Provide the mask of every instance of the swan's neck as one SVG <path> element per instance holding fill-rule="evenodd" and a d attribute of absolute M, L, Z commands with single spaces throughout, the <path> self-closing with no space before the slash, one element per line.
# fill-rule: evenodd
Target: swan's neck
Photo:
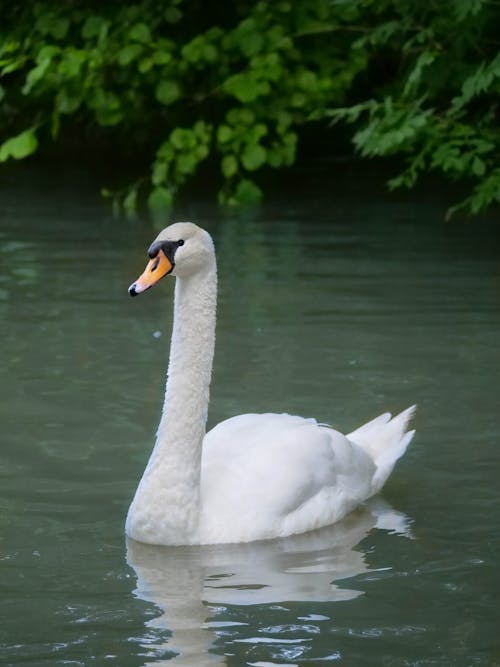
<path fill-rule="evenodd" d="M 185 544 L 196 540 L 200 510 L 200 484 L 202 443 L 205 433 L 215 338 L 216 298 L 217 283 L 215 258 L 212 265 L 206 270 L 189 277 L 176 279 L 173 331 L 164 406 L 154 449 L 129 512 L 127 532 L 132 537 L 141 541 L 168 544 Z"/>

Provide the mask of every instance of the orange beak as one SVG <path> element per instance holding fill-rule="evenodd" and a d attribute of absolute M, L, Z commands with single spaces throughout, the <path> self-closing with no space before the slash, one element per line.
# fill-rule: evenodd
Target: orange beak
<path fill-rule="evenodd" d="M 149 261 L 144 271 L 134 283 L 130 286 L 128 291 L 131 296 L 135 296 L 154 286 L 161 278 L 169 273 L 173 270 L 173 265 L 162 250 L 160 249 L 155 257 Z"/>

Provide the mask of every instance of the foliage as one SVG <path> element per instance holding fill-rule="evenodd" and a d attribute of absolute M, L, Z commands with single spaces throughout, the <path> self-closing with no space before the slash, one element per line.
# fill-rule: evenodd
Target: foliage
<path fill-rule="evenodd" d="M 262 194 L 252 175 L 265 167 L 279 168 L 295 161 L 298 128 L 309 121 L 313 111 L 324 111 L 332 101 L 342 102 L 356 74 L 366 65 L 362 51 L 349 51 L 349 41 L 341 29 L 349 26 L 355 13 L 352 7 L 323 0 L 238 2 L 218 4 L 172 0 L 98 4 L 72 1 L 62 3 L 40 2 L 4 12 L 0 53 L 1 96 L 0 127 L 11 136 L 0 147 L 0 161 L 28 156 L 49 139 L 57 140 L 66 124 L 76 131 L 86 126 L 100 126 L 119 141 L 151 153 L 151 172 L 119 193 L 104 192 L 132 211 L 141 193 L 147 194 L 151 209 L 169 206 L 178 190 L 208 158 L 218 163 L 222 179 L 219 201 L 230 204 L 256 201 Z"/>
<path fill-rule="evenodd" d="M 498 125 L 500 82 L 500 61 L 498 27 L 500 23 L 500 5 L 486 0 L 452 0 L 426 3 L 373 0 L 365 3 L 366 9 L 372 11 L 374 28 L 352 45 L 364 49 L 369 44 L 371 51 L 370 61 L 398 62 L 391 76 L 385 76 L 371 98 L 349 106 L 333 108 L 326 113 L 335 122 L 343 121 L 355 124 L 354 145 L 364 157 L 403 155 L 407 168 L 389 181 L 389 188 L 413 187 L 422 174 L 435 170 L 453 179 L 464 179 L 470 193 L 460 202 L 448 210 L 448 218 L 461 209 L 475 214 L 492 204 L 500 202 L 500 129 Z"/>
<path fill-rule="evenodd" d="M 497 109 L 500 86 L 499 20 L 500 4 L 492 0 L 306 0 L 236 0 L 232 4 L 181 0 L 137 0 L 133 3 L 43 0 L 3 7 L 0 29 L 0 162 L 28 157 L 51 140 L 64 141 L 67 131 L 84 138 L 89 128 L 99 128 L 117 144 L 149 157 L 149 170 L 119 192 L 103 192 L 130 212 L 144 196 L 153 210 L 170 206 L 180 188 L 209 160 L 219 167 L 221 186 L 218 199 L 227 204 L 254 202 L 262 195 L 254 177 L 261 169 L 285 167 L 295 162 L 300 128 L 306 124 L 322 122 L 354 124 L 353 146 L 364 157 L 403 155 L 406 168 L 389 182 L 390 187 L 412 187 L 423 174 L 434 169 L 453 179 L 465 179 L 470 194 L 449 212 L 462 208 L 474 213 L 500 200 L 500 134 Z"/>

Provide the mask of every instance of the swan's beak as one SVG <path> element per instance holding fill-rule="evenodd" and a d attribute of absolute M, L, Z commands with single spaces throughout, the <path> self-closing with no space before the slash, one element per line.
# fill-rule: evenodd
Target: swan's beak
<path fill-rule="evenodd" d="M 134 283 L 128 289 L 130 295 L 135 296 L 154 286 L 161 278 L 169 273 L 173 270 L 173 265 L 160 248 L 157 255 L 149 261 L 144 271 Z"/>

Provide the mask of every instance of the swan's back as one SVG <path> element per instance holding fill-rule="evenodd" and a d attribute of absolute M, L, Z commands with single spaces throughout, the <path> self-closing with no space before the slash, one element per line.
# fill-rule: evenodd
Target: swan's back
<path fill-rule="evenodd" d="M 374 493 L 377 477 L 377 466 L 368 449 L 329 427 L 318 424 L 315 420 L 284 414 L 246 414 L 226 420 L 207 433 L 203 443 L 201 492 L 202 506 L 200 530 L 202 542 L 248 541 L 288 535 L 315 529 L 337 521 Z M 372 441 L 384 435 L 371 426 Z M 379 422 L 382 433 L 388 429 L 388 421 Z"/>

